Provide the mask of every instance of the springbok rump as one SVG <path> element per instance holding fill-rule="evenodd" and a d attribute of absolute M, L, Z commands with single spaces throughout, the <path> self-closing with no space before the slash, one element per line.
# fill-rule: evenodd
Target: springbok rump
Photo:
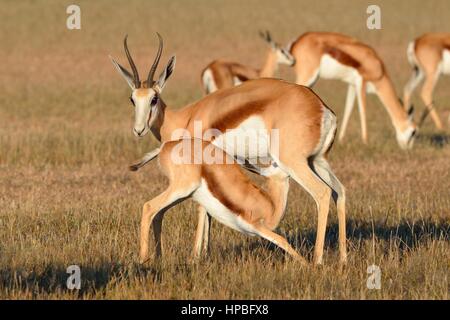
<path fill-rule="evenodd" d="M 205 138 L 205 133 L 214 128 L 216 133 L 213 144 L 223 150 L 227 150 L 227 146 L 242 145 L 233 156 L 242 159 L 248 159 L 251 143 L 263 147 L 258 157 L 272 159 L 281 170 L 303 187 L 314 199 L 317 205 L 318 224 L 314 255 L 314 261 L 318 264 L 322 263 L 324 241 L 331 194 L 337 205 L 340 257 L 341 262 L 346 262 L 345 201 L 345 190 L 329 166 L 326 157 L 331 148 L 336 130 L 336 116 L 311 89 L 280 80 L 266 78 L 247 81 L 239 86 L 217 91 L 180 109 L 172 109 L 166 106 L 161 96 L 163 90 L 175 67 L 175 57 L 171 58 L 157 80 L 152 80 L 162 52 L 162 38 L 159 36 L 160 44 L 157 54 L 146 81 L 141 81 L 127 46 L 127 37 L 124 41 L 124 48 L 133 73 L 131 73 L 112 59 L 113 64 L 131 88 L 131 100 L 135 108 L 135 121 L 133 131 L 137 137 L 142 137 L 150 131 L 162 143 L 183 138 L 187 131 L 192 138 L 196 136 L 196 123 L 201 123 L 201 136 Z M 209 228 L 209 217 L 203 207 L 199 212 L 199 222 L 197 234 L 204 234 L 204 230 Z M 133 166 L 134 171 L 157 156 L 160 150 L 156 149 L 145 156 L 143 161 Z M 279 143 L 273 145 L 269 133 L 277 130 Z M 259 134 L 248 140 L 249 135 L 242 135 L 242 132 L 265 132 L 267 135 Z M 162 218 L 155 218 L 152 223 L 157 230 L 161 228 Z M 148 218 L 142 222 L 142 230 L 148 230 Z M 218 180 L 215 188 L 224 188 Z M 283 187 L 276 190 L 281 194 L 286 191 Z M 194 247 L 201 249 L 202 245 L 197 242 Z M 147 256 L 142 254 L 141 260 L 146 260 Z M 276 178 L 268 175 L 268 181 Z M 198 242 L 203 237 L 197 237 Z M 200 253 L 195 249 L 196 255 Z"/>
<path fill-rule="evenodd" d="M 424 78 L 425 80 L 421 92 L 421 98 L 435 125 L 439 129 L 443 128 L 441 120 L 435 108 L 433 97 L 434 88 L 441 74 L 450 75 L 450 33 L 427 33 L 410 42 L 407 49 L 407 54 L 408 60 L 413 69 L 412 75 L 404 88 L 404 98 L 405 104 L 410 102 L 411 96 L 414 90 Z"/>
<path fill-rule="evenodd" d="M 272 178 L 267 180 L 268 185 L 266 191 L 252 182 L 239 165 L 226 153 L 209 142 L 199 140 L 201 148 L 199 152 L 207 152 L 223 159 L 223 163 L 195 164 L 193 154 L 186 163 L 180 162 L 178 151 L 181 143 L 186 149 L 186 143 L 189 144 L 188 149 L 193 150 L 197 147 L 194 139 L 185 140 L 169 141 L 163 144 L 160 150 L 158 159 L 160 168 L 169 181 L 169 185 L 166 190 L 151 200 L 145 203 L 142 214 L 141 231 L 140 262 L 144 263 L 148 258 L 149 227 L 153 223 L 155 251 L 157 257 L 161 257 L 161 223 L 154 221 L 161 221 L 167 209 L 189 198 L 193 199 L 204 208 L 215 219 L 226 226 L 245 234 L 252 236 L 257 235 L 268 240 L 283 249 L 295 259 L 305 264 L 305 260 L 291 247 L 286 239 L 273 231 L 278 225 L 284 213 L 289 185 L 289 176 L 274 163 L 269 167 L 261 170 L 260 174 Z"/>
<path fill-rule="evenodd" d="M 366 93 L 373 93 L 377 94 L 388 113 L 396 132 L 397 142 L 402 149 L 412 148 L 416 132 L 416 126 L 413 122 L 412 117 L 413 107 L 407 113 L 396 95 L 394 87 L 382 61 L 373 48 L 353 38 L 338 33 L 322 32 L 307 32 L 292 42 L 289 49 L 295 60 L 296 83 L 312 87 L 319 78 L 339 80 L 348 83 L 348 89 L 343 118 L 339 135 L 339 141 L 343 140 L 351 113 L 356 99 L 358 103 L 360 116 L 362 140 L 367 144 L 366 107 Z"/>
<path fill-rule="evenodd" d="M 265 33 L 261 32 L 260 34 L 263 39 L 268 43 L 270 47 L 267 53 L 266 59 L 261 69 L 257 69 L 234 62 L 220 59 L 212 61 L 201 73 L 201 80 L 205 93 L 208 94 L 220 89 L 229 88 L 251 79 L 255 79 L 265 77 L 269 78 L 273 77 L 276 71 L 278 64 L 285 64 L 291 66 L 295 64 L 295 60 L 288 51 L 272 40 L 271 34 L 267 31 Z"/>

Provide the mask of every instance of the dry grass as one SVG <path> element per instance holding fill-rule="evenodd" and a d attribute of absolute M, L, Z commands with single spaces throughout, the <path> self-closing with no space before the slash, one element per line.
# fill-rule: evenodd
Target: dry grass
<path fill-rule="evenodd" d="M 334 207 L 330 215 L 324 267 L 302 269 L 265 241 L 249 238 L 213 223 L 211 256 L 197 265 L 188 264 L 196 221 L 194 203 L 185 202 L 169 212 L 164 223 L 165 258 L 142 269 L 137 264 L 139 218 L 142 204 L 164 189 L 165 182 L 154 163 L 136 174 L 126 170 L 128 164 L 156 143 L 152 137 L 136 142 L 131 133 L 133 111 L 128 105 L 128 89 L 113 69 L 107 57 L 108 52 L 124 63 L 121 41 L 125 32 L 130 34 L 130 46 L 142 70 L 147 69 L 157 45 L 153 31 L 160 30 L 166 41 L 165 62 L 170 53 L 177 53 L 178 59 L 176 71 L 164 94 L 167 103 L 177 107 L 200 97 L 199 71 L 211 58 L 226 57 L 254 65 L 262 61 L 265 48 L 257 36 L 257 29 L 269 28 L 280 42 L 286 42 L 306 30 L 335 30 L 356 36 L 377 47 L 399 89 L 410 73 L 404 53 L 408 40 L 425 31 L 450 30 L 447 1 L 382 1 L 383 31 L 368 31 L 365 27 L 367 1 L 321 1 L 313 6 L 306 1 L 241 1 L 79 1 L 82 9 L 82 31 L 68 31 L 65 27 L 65 8 L 71 1 L 1 2 L 0 19 L 2 23 L 0 56 L 3 66 L 0 82 L 0 298 L 182 298 L 361 299 L 449 299 L 450 226 L 450 146 L 433 143 L 433 127 L 428 123 L 412 152 L 401 152 L 396 146 L 393 130 L 377 98 L 369 98 L 369 147 L 360 143 L 357 115 L 352 118 L 346 143 L 335 145 L 330 162 L 348 190 L 348 223 L 349 265 L 339 271 L 336 243 L 337 224 Z M 286 217 L 279 228 L 300 252 L 310 258 L 314 242 L 316 222 L 314 203 L 301 188 L 292 184 Z M 341 115 L 346 87 L 341 83 L 321 81 L 315 90 Z M 66 266 L 77 263 L 82 269 L 82 291 L 72 292 L 65 288 Z M 382 290 L 368 290 L 366 267 L 374 262 L 382 269 Z M 436 100 L 441 111 L 450 103 L 449 79 L 442 79 L 437 89 Z M 281 76 L 292 80 L 292 70 L 282 67 Z"/>

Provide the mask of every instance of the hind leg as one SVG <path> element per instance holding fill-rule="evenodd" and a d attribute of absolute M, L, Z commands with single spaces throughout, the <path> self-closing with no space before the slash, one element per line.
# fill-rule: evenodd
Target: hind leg
<path fill-rule="evenodd" d="M 329 209 L 329 205 L 331 194 L 331 188 L 317 176 L 308 164 L 307 160 L 292 160 L 286 159 L 286 161 L 281 160 L 282 168 L 314 198 L 318 209 L 318 222 L 316 240 L 314 254 L 314 264 L 322 264 L 326 228 Z"/>
<path fill-rule="evenodd" d="M 202 253 L 206 254 L 208 253 L 209 245 L 210 221 L 210 217 L 205 208 L 199 205 L 198 208 L 198 223 L 195 240 L 193 256 L 194 259 L 199 259 Z"/>
<path fill-rule="evenodd" d="M 424 74 L 423 73 L 419 67 L 415 67 L 410 78 L 404 88 L 403 98 L 404 106 L 407 110 L 410 106 L 411 97 L 412 93 L 418 85 L 423 79 L 424 78 Z"/>
<path fill-rule="evenodd" d="M 349 85 L 348 88 L 345 105 L 344 114 L 342 123 L 338 138 L 340 142 L 342 141 L 345 135 L 345 134 L 349 119 L 353 109 L 356 96 L 355 86 L 353 85 Z"/>
<path fill-rule="evenodd" d="M 278 234 L 272 231 L 268 228 L 262 225 L 258 226 L 255 226 L 256 232 L 257 230 L 258 235 L 273 243 L 284 250 L 285 251 L 289 254 L 297 261 L 304 265 L 308 264 L 307 263 L 305 259 L 300 255 L 297 252 L 288 242 L 285 238 Z"/>
<path fill-rule="evenodd" d="M 346 240 L 346 214 L 345 201 L 346 203 L 345 194 L 345 188 L 332 171 L 326 159 L 322 157 L 317 157 L 313 162 L 314 169 L 321 178 L 326 183 L 332 188 L 333 192 L 333 198 L 336 204 L 337 208 L 338 221 L 339 229 L 339 243 L 340 259 L 341 263 L 346 263 L 347 259 Z"/>
<path fill-rule="evenodd" d="M 356 89 L 356 93 L 358 104 L 360 119 L 362 140 L 364 144 L 367 144 L 368 140 L 367 139 L 367 134 L 366 113 L 366 86 L 364 82 L 360 83 L 362 84 L 357 85 Z"/>
<path fill-rule="evenodd" d="M 435 72 L 435 74 L 427 72 L 425 81 L 423 85 L 421 93 L 421 97 L 433 120 L 437 129 L 441 130 L 443 127 L 442 123 L 434 107 L 433 100 L 433 93 L 434 89 L 439 73 Z"/>

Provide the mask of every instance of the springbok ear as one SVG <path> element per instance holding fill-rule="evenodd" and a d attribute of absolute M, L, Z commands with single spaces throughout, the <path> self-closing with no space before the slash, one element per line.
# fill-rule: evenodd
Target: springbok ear
<path fill-rule="evenodd" d="M 176 60 L 176 56 L 172 56 L 166 66 L 164 70 L 161 74 L 158 80 L 155 85 L 155 89 L 159 92 L 163 90 L 166 83 L 169 78 L 173 72 L 173 71 L 175 67 Z"/>
<path fill-rule="evenodd" d="M 116 69 L 119 73 L 127 82 L 130 87 L 134 90 L 135 88 L 133 77 L 129 71 L 128 71 L 122 66 L 118 63 L 110 56 L 109 57 L 110 59 Z"/>

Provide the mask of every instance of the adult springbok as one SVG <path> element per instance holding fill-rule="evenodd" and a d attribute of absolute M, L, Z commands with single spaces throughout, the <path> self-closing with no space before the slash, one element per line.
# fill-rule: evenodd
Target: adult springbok
<path fill-rule="evenodd" d="M 348 83 L 348 88 L 343 119 L 339 135 L 340 142 L 344 137 L 356 97 L 358 104 L 360 116 L 362 140 L 367 144 L 366 109 L 366 92 L 377 94 L 388 113 L 396 132 L 397 141 L 402 149 L 412 148 L 416 132 L 416 127 L 412 119 L 413 107 L 406 112 L 397 97 L 391 80 L 382 61 L 373 48 L 351 37 L 336 33 L 324 32 L 307 32 L 290 44 L 290 52 L 296 60 L 295 68 L 297 84 L 312 86 L 319 78 L 340 80 Z"/>
<path fill-rule="evenodd" d="M 318 264 L 322 263 L 323 250 L 330 198 L 332 194 L 337 206 L 339 229 L 340 262 L 346 262 L 345 201 L 345 193 L 344 188 L 330 168 L 326 156 L 332 145 L 336 130 L 336 116 L 313 91 L 308 88 L 276 79 L 258 79 L 248 81 L 239 86 L 218 91 L 180 109 L 175 110 L 167 107 L 161 96 L 163 90 L 175 67 L 175 57 L 172 56 L 156 82 L 153 78 L 160 59 L 163 45 L 162 39 L 158 34 L 160 43 L 157 54 L 146 80 L 141 81 L 128 49 L 126 36 L 124 42 L 125 51 L 132 70 L 132 74 L 112 59 L 113 64 L 129 85 L 132 91 L 130 100 L 135 107 L 135 121 L 133 131 L 137 137 L 143 137 L 150 130 L 161 143 L 185 138 L 186 131 L 192 136 L 199 135 L 203 137 L 214 127 L 216 134 L 209 139 L 222 150 L 233 148 L 236 143 L 244 147 L 237 150 L 233 157 L 246 159 L 251 145 L 257 143 L 260 147 L 258 156 L 271 159 L 272 164 L 306 189 L 316 202 L 318 213 L 318 223 L 314 255 L 314 261 Z M 152 224 L 156 237 L 156 252 L 158 256 L 161 240 L 159 236 L 164 212 L 168 205 L 149 212 L 153 202 L 148 202 L 144 206 L 141 224 L 141 247 L 140 262 L 148 260 L 147 246 L 149 225 Z M 222 184 L 220 179 L 215 179 L 213 183 L 207 183 L 208 189 L 214 198 L 223 204 L 225 200 L 239 206 L 239 199 L 219 198 L 225 195 L 232 195 L 232 191 L 223 191 L 231 186 Z M 203 206 L 199 212 L 199 223 L 195 248 L 200 248 L 210 221 Z M 136 170 L 159 154 L 160 149 L 156 149 L 145 156 L 141 162 L 131 168 Z M 247 140 L 250 135 L 243 136 L 241 132 L 266 132 L 266 135 L 258 134 L 251 140 Z M 278 143 L 272 143 L 269 133 L 276 130 L 278 134 Z M 287 197 L 287 186 L 275 190 Z M 181 199 L 189 194 L 183 193 L 175 196 Z M 249 208 L 237 207 L 236 213 Z M 195 132 L 199 122 L 201 126 L 200 132 Z M 269 184 L 272 177 L 268 176 Z M 275 220 L 282 217 L 272 217 Z"/>
<path fill-rule="evenodd" d="M 267 31 L 264 33 L 260 31 L 260 35 L 270 46 L 266 59 L 261 69 L 258 69 L 240 64 L 238 63 L 220 59 L 212 62 L 202 71 L 201 76 L 202 84 L 206 94 L 208 94 L 220 89 L 229 88 L 251 79 L 255 79 L 263 77 L 271 78 L 275 74 L 278 64 L 285 64 L 291 66 L 295 64 L 295 60 L 288 51 L 272 40 L 271 34 Z"/>
<path fill-rule="evenodd" d="M 421 92 L 421 98 L 432 118 L 436 127 L 442 129 L 443 125 L 434 107 L 433 96 L 433 92 L 438 79 L 441 74 L 450 74 L 450 33 L 427 33 L 410 42 L 407 49 L 407 54 L 408 60 L 413 68 L 413 72 L 409 80 L 404 88 L 404 99 L 405 103 L 409 103 L 414 90 L 424 78 L 425 80 Z"/>

